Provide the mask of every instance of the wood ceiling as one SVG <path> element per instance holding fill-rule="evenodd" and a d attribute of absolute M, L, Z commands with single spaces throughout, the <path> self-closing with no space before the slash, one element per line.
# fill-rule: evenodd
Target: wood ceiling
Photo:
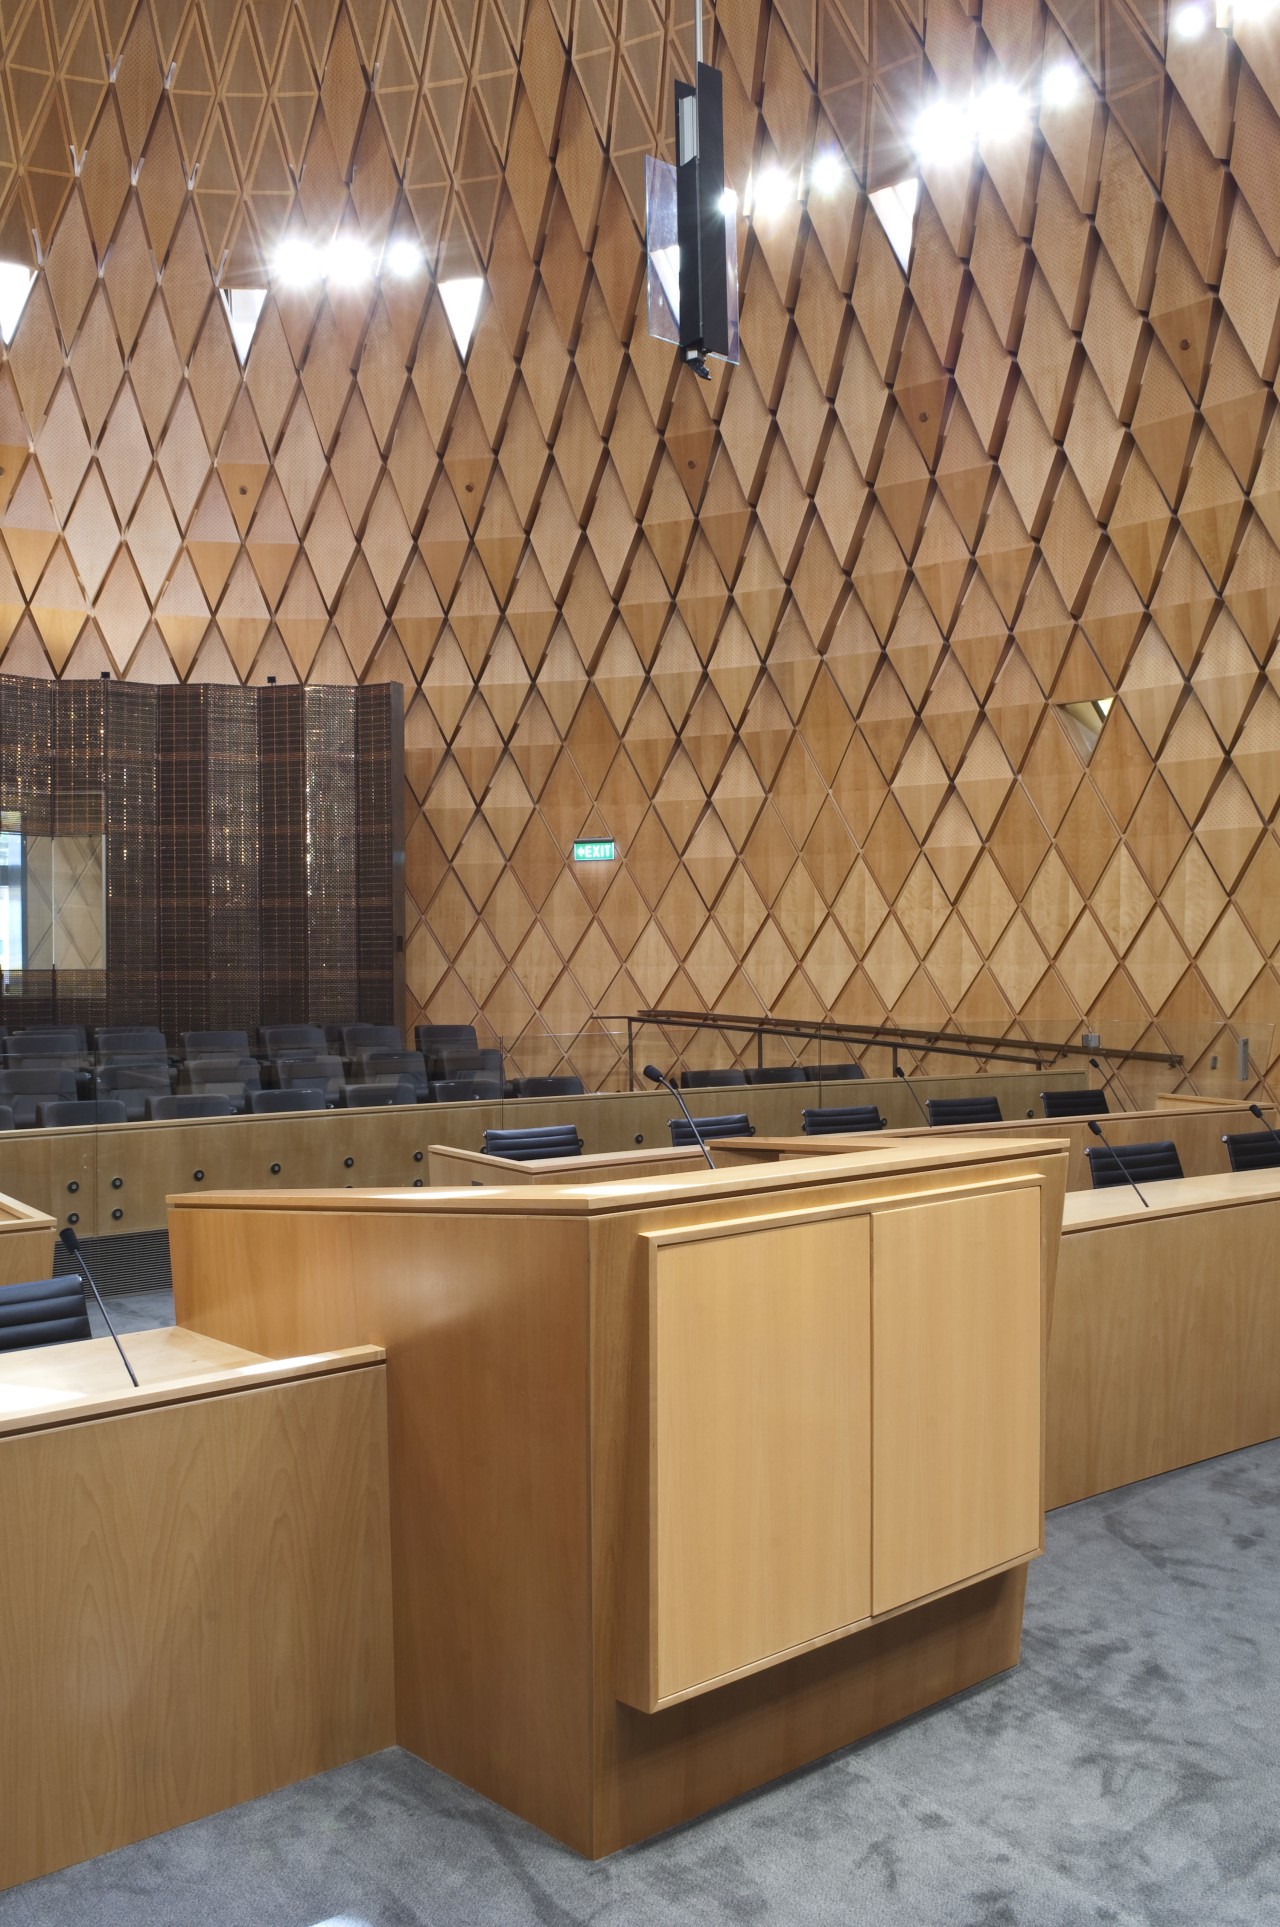
<path fill-rule="evenodd" d="M 1087 1018 L 1109 1041 L 1223 1054 L 1232 1024 L 1271 1057 L 1280 925 L 1280 704 L 1271 655 L 1280 618 L 1280 434 L 1272 389 L 1280 350 L 1280 13 L 1170 41 L 1159 2 L 991 0 L 973 15 L 952 0 L 725 1 L 707 23 L 723 73 L 730 179 L 775 160 L 799 180 L 814 155 L 840 150 L 854 169 L 843 187 L 741 231 L 743 365 L 702 386 L 644 333 L 643 156 L 664 147 L 672 77 L 687 70 L 692 22 L 647 0 L 393 0 L 0 2 L 6 81 L 0 143 L 0 254 L 41 265 L 0 379 L 0 673 L 403 682 L 407 705 L 409 1018 L 481 1019 L 531 1072 L 555 1068 L 558 1035 L 647 1003 L 1074 1035 Z M 1081 70 L 1078 97 L 965 167 L 926 169 L 908 274 L 865 198 L 912 166 L 905 135 L 927 91 L 1004 77 L 1031 91 L 1065 60 Z M 217 285 L 265 286 L 270 250 L 285 232 L 420 237 L 432 272 L 348 291 L 273 294 L 241 370 Z M 479 272 L 487 289 L 464 366 L 434 281 Z M 1061 705 L 1115 698 L 1087 762 Z M 567 852 L 575 836 L 616 838 L 618 864 L 574 868 Z M 605 1039 L 574 1054 L 588 1077 L 614 1067 Z"/>

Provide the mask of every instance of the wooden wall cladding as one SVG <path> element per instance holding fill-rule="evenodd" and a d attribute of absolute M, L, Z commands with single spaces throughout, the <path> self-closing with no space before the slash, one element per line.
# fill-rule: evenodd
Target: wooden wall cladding
<path fill-rule="evenodd" d="M 557 1035 L 645 1003 L 1073 1035 L 1087 1016 L 1112 1042 L 1223 1051 L 1228 1023 L 1270 1042 L 1280 930 L 1280 709 L 1271 656 L 1280 619 L 1280 433 L 1272 388 L 1280 352 L 1279 79 L 1265 23 L 1166 44 L 1162 8 L 941 0 L 723 0 L 713 22 L 733 183 L 775 159 L 798 181 L 816 153 L 841 149 L 857 178 L 741 232 L 743 365 L 702 386 L 644 333 L 643 155 L 664 148 L 671 78 L 688 65 L 692 19 L 648 0 L 298 1 L 3 0 L 0 251 L 41 265 L 0 379 L 0 667 L 24 675 L 403 683 L 407 709 L 407 1020 L 482 1018 L 529 1072 L 554 1068 Z M 1083 91 L 959 171 L 926 170 L 906 273 L 865 197 L 911 167 L 904 134 L 928 89 L 1002 75 L 1030 88 L 1063 60 L 1079 67 Z M 432 272 L 351 292 L 274 294 L 241 369 L 216 285 L 265 285 L 264 257 L 283 232 L 421 237 Z M 462 361 L 433 277 L 484 274 L 479 327 Z M 1058 713 L 1066 702 L 1116 698 L 1087 762 Z M 615 837 L 619 864 L 578 870 L 566 858 L 573 837 Z M 597 1078 L 614 1064 L 603 1039 L 578 1064 Z"/>

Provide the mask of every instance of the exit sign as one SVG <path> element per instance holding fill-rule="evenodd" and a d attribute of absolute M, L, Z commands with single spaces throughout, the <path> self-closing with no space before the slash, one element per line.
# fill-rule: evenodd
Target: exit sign
<path fill-rule="evenodd" d="M 575 841 L 573 848 L 574 862 L 610 862 L 616 859 L 616 846 L 613 840 L 601 841 Z"/>

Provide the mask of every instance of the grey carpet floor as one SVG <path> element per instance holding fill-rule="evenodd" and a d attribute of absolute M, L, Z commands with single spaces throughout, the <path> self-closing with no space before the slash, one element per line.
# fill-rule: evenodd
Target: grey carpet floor
<path fill-rule="evenodd" d="M 1031 1569 L 1022 1666 L 1011 1673 L 670 1834 L 591 1866 L 406 1754 L 393 1750 L 0 1897 L 0 1927 L 486 1927 L 496 1924 L 796 1923 L 796 1927 L 1066 1927 L 1088 1922 L 1167 1927 L 1280 1923 L 1280 1442 L 1144 1484 L 1050 1515 L 1047 1556 Z"/>

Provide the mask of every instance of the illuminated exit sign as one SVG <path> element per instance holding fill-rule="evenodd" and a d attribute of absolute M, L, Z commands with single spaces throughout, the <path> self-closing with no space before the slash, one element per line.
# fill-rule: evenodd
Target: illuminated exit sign
<path fill-rule="evenodd" d="M 616 860 L 616 843 L 610 839 L 603 841 L 575 841 L 573 848 L 573 857 L 575 862 L 610 862 Z"/>

